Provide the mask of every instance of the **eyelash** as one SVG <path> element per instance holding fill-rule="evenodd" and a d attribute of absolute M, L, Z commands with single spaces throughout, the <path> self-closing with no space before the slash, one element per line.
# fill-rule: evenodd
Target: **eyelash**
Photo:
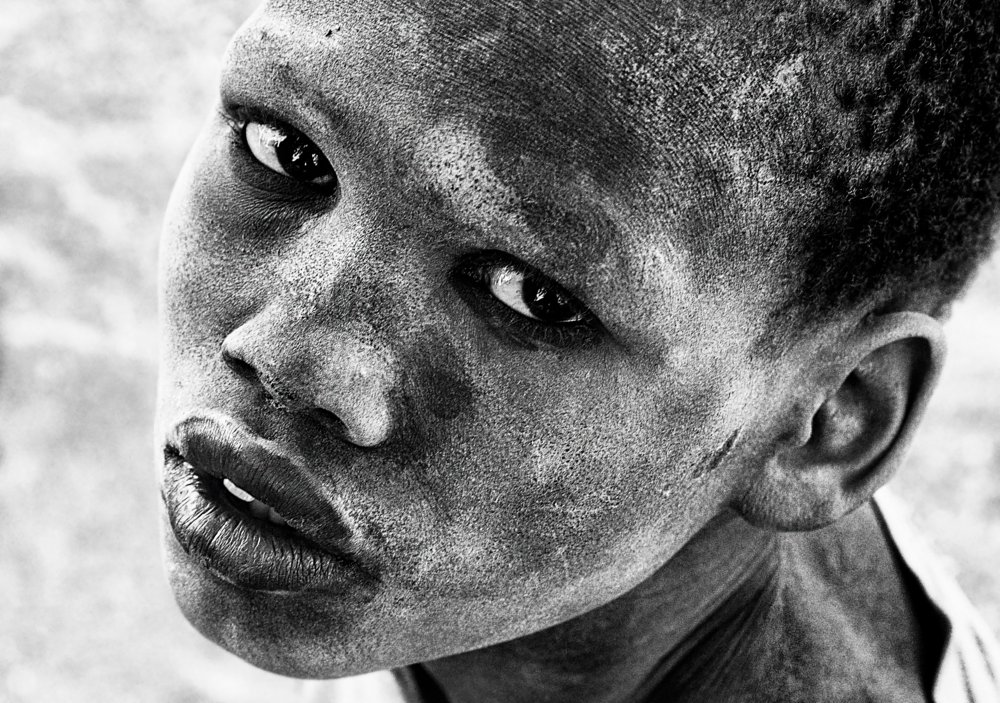
<path fill-rule="evenodd" d="M 247 125 L 252 122 L 276 126 L 288 132 L 298 134 L 312 142 L 303 132 L 267 112 L 252 107 L 240 105 L 226 105 L 219 110 L 220 115 L 229 128 L 230 144 L 239 156 L 240 173 L 246 181 L 263 191 L 291 199 L 311 200 L 317 196 L 326 197 L 336 194 L 339 190 L 336 179 L 332 188 L 297 180 L 275 172 L 260 162 L 253 153 L 247 141 L 246 132 Z"/>
<path fill-rule="evenodd" d="M 486 251 L 462 258 L 454 271 L 455 279 L 461 289 L 472 294 L 475 299 L 473 303 L 480 308 L 485 308 L 495 326 L 505 332 L 517 343 L 530 349 L 536 349 L 539 344 L 557 348 L 577 348 L 593 346 L 600 341 L 602 328 L 598 319 L 569 293 L 556 283 L 528 265 L 511 256 L 498 251 Z M 491 276 L 498 267 L 510 267 L 525 275 L 541 276 L 552 289 L 563 293 L 573 300 L 579 307 L 582 317 L 580 321 L 561 323 L 548 323 L 526 317 L 496 298 L 490 291 Z"/>

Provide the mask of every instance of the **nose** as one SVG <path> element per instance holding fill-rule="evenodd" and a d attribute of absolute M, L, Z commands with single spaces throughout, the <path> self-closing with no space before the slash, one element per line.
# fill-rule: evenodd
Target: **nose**
<path fill-rule="evenodd" d="M 287 322 L 275 309 L 255 315 L 228 334 L 222 345 L 222 358 L 234 372 L 253 383 L 260 385 L 271 402 L 289 412 L 310 415 L 351 443 L 363 447 L 375 447 L 387 441 L 392 434 L 394 424 L 393 397 L 396 375 L 386 350 L 380 350 L 356 331 L 338 330 L 290 317 Z"/>

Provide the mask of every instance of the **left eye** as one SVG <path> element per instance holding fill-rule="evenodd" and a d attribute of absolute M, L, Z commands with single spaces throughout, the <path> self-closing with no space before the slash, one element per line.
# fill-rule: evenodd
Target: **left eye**
<path fill-rule="evenodd" d="M 531 319 L 550 324 L 560 324 L 580 322 L 586 318 L 586 312 L 582 305 L 555 284 L 538 274 L 522 271 L 512 266 L 500 266 L 489 272 L 488 287 L 491 294 L 513 310 Z"/>
<path fill-rule="evenodd" d="M 280 174 L 298 181 L 326 188 L 336 185 L 337 178 L 334 170 L 327 159 L 315 144 L 304 135 L 288 126 L 256 121 L 247 121 L 242 129 L 247 146 L 255 159 L 268 168 Z"/>

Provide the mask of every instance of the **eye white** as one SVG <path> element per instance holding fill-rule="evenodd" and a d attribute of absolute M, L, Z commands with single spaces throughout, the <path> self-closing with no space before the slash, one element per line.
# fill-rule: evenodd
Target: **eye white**
<path fill-rule="evenodd" d="M 551 320 L 544 320 L 533 313 L 525 301 L 524 286 L 527 278 L 524 273 L 512 267 L 504 266 L 498 268 L 491 273 L 489 283 L 489 290 L 496 298 L 515 311 L 531 319 L 543 322 L 554 322 Z M 579 312 L 557 322 L 561 323 L 576 322 L 583 319 L 583 314 Z"/>
<path fill-rule="evenodd" d="M 245 127 L 245 136 L 249 149 L 255 158 L 270 169 L 286 176 L 290 176 L 281 165 L 276 151 L 279 144 L 288 137 L 285 133 L 271 125 L 255 122 L 248 122 Z"/>

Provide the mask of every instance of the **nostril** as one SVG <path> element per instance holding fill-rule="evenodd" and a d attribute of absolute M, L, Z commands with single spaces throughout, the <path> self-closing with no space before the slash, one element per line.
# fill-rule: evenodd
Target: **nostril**
<path fill-rule="evenodd" d="M 337 436 L 346 439 L 348 432 L 345 424 L 338 415 L 322 408 L 312 408 L 309 414 L 328 430 L 332 432 Z"/>
<path fill-rule="evenodd" d="M 254 367 L 231 353 L 224 349 L 222 352 L 222 359 L 231 370 L 238 375 L 248 380 L 254 381 L 258 380 L 259 375 Z"/>

